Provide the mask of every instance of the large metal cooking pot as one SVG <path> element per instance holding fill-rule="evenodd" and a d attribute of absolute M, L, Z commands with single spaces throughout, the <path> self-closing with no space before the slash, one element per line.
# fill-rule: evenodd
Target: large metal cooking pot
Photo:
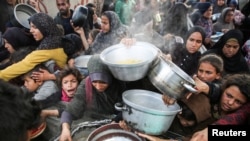
<path fill-rule="evenodd" d="M 123 130 L 119 125 L 119 124 L 115 123 L 117 124 L 110 124 L 104 125 L 96 129 L 92 132 L 91 133 L 88 137 L 86 141 L 119 141 L 141 141 L 145 140 L 141 138 L 135 134 L 131 132 Z"/>
<path fill-rule="evenodd" d="M 122 98 L 124 103 L 121 107 L 121 103 L 117 103 L 116 102 L 115 107 L 118 111 L 122 111 L 122 114 L 123 118 L 130 127 L 135 130 L 149 134 L 154 135 L 160 135 L 166 132 L 169 128 L 171 124 L 177 113 L 181 111 L 181 110 L 180 106 L 176 103 L 173 105 L 165 105 L 162 99 L 162 95 L 151 91 L 145 90 L 136 89 L 132 90 L 128 90 L 126 91 L 122 94 Z"/>
<path fill-rule="evenodd" d="M 117 44 L 107 48 L 101 52 L 100 57 L 104 64 L 106 64 L 115 78 L 116 78 L 123 81 L 135 81 L 141 79 L 145 76 L 147 75 L 149 69 L 153 62 L 157 57 L 157 54 L 158 56 L 160 50 L 153 45 L 149 43 L 145 42 L 136 42 L 133 46 L 129 47 L 127 47 L 123 44 Z"/>
<path fill-rule="evenodd" d="M 172 62 L 168 60 L 166 60 L 161 57 L 159 57 L 159 62 L 155 63 L 155 65 L 150 70 L 148 75 L 149 79 L 154 86 L 160 91 L 164 94 L 176 99 L 180 98 L 184 95 L 189 92 L 191 92 L 195 93 L 197 91 L 193 88 L 195 85 L 195 83 L 193 79 L 181 69 L 176 65 Z"/>
<path fill-rule="evenodd" d="M 39 12 L 36 9 L 31 6 L 27 4 L 19 3 L 21 4 L 17 4 L 14 9 L 14 16 L 12 20 L 11 21 L 12 24 L 17 27 L 22 27 L 23 29 L 23 27 L 27 29 L 30 29 L 30 25 L 28 19 L 34 14 Z"/>

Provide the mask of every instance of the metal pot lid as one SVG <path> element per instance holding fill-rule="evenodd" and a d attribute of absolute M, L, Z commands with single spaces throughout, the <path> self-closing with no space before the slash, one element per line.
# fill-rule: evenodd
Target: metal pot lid
<path fill-rule="evenodd" d="M 124 103 L 131 107 L 136 109 L 140 111 L 152 114 L 161 115 L 173 115 L 181 111 L 181 110 L 180 106 L 176 103 L 172 105 L 165 105 L 165 104 L 162 99 L 162 95 L 158 93 L 146 90 L 134 89 L 132 90 L 128 90 L 123 93 L 122 96 Z"/>
<path fill-rule="evenodd" d="M 19 24 L 28 29 L 30 29 L 30 25 L 28 19 L 34 14 L 39 12 L 34 8 L 31 6 L 27 4 L 19 3 L 21 4 L 17 4 L 14 9 L 14 13 L 15 19 Z"/>

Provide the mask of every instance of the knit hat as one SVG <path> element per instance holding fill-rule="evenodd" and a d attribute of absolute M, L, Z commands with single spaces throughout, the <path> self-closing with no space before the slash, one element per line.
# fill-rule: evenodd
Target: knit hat
<path fill-rule="evenodd" d="M 79 35 L 72 33 L 73 34 L 68 34 L 62 37 L 64 38 L 62 39 L 64 51 L 67 55 L 67 56 L 71 58 L 73 54 L 74 55 L 76 52 L 80 51 L 83 47 L 82 41 Z"/>
<path fill-rule="evenodd" d="M 34 45 L 35 43 L 35 41 L 33 37 L 26 32 L 21 28 L 15 27 L 11 27 L 9 28 L 4 32 L 3 37 L 4 39 L 8 41 L 8 43 L 10 43 L 15 50 L 17 50 L 21 47 L 29 45 Z"/>
<path fill-rule="evenodd" d="M 211 5 L 211 3 L 209 2 L 199 2 L 197 6 L 197 7 L 201 14 L 204 14 L 208 9 Z"/>
<path fill-rule="evenodd" d="M 191 95 L 189 99 L 183 98 L 181 101 L 185 103 L 193 112 L 195 114 L 197 123 L 201 122 L 209 118 L 210 116 L 211 118 L 211 107 L 209 99 L 206 95 L 202 94 L 198 94 L 196 95 Z"/>
<path fill-rule="evenodd" d="M 89 72 L 89 76 L 92 82 L 95 81 L 103 81 L 109 84 L 113 83 L 112 82 L 112 75 L 111 75 L 109 70 L 107 66 L 101 61 L 100 56 L 99 54 L 96 54 L 92 56 L 91 57 L 88 62 L 87 67 Z"/>
<path fill-rule="evenodd" d="M 236 0 L 231 0 L 229 4 L 229 5 L 233 5 L 233 6 L 237 7 L 238 4 Z"/>

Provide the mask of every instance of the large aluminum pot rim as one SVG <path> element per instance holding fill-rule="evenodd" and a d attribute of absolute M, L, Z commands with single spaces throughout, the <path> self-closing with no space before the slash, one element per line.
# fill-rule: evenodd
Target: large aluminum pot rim
<path fill-rule="evenodd" d="M 135 134 L 131 132 L 123 130 L 119 125 L 119 123 L 113 123 L 115 124 L 110 124 L 104 125 L 96 129 L 89 134 L 86 140 L 87 141 L 95 141 L 92 139 L 97 139 L 99 138 L 95 136 L 99 136 L 106 135 L 108 134 L 113 135 L 111 134 L 114 133 L 122 133 L 122 135 L 126 135 L 126 137 L 129 136 L 134 138 L 132 139 L 138 139 L 134 141 L 143 141 L 145 140 L 141 138 Z M 100 133 L 104 133 L 101 135 L 100 134 Z M 111 140 L 112 138 L 112 136 L 111 136 Z"/>
<path fill-rule="evenodd" d="M 133 90 L 128 90 L 124 92 L 123 91 L 122 97 L 123 101 L 126 105 L 131 107 L 139 111 L 141 111 L 145 113 L 153 114 L 158 115 L 174 115 L 182 110 L 181 108 L 176 102 L 172 105 L 165 105 L 162 99 L 162 94 L 157 93 L 152 91 L 139 89 L 131 89 Z M 139 99 L 141 95 L 142 96 L 152 96 L 152 100 L 153 98 L 158 100 L 158 102 L 162 102 L 162 106 L 166 106 L 165 109 L 163 108 L 160 110 L 155 109 L 142 106 L 138 104 L 132 102 L 128 100 L 128 97 L 131 95 L 136 95 L 137 93 Z M 175 110 L 170 110 L 173 109 Z"/>
<path fill-rule="evenodd" d="M 174 72 L 180 77 L 186 81 L 193 85 L 195 85 L 195 81 L 187 74 L 180 68 L 174 63 L 172 61 L 165 59 L 161 59 L 161 60 L 166 62 L 169 67 L 170 65 L 171 70 Z"/>
<path fill-rule="evenodd" d="M 134 45 L 130 47 L 126 47 L 125 45 L 121 43 L 114 45 L 111 46 L 105 49 L 100 53 L 100 57 L 103 62 L 104 63 L 109 66 L 120 67 L 133 67 L 142 66 L 146 64 L 150 63 L 155 59 L 157 58 L 157 54 L 160 52 L 161 52 L 158 48 L 151 44 L 146 42 L 139 42 L 137 41 Z M 147 49 L 151 51 L 154 57 L 148 57 L 151 59 L 144 60 L 141 62 L 133 64 L 125 64 L 111 63 L 105 59 L 105 55 L 109 53 L 110 52 L 111 52 L 120 48 L 125 48 L 130 49 L 134 46 L 144 47 L 146 46 L 145 50 L 146 49 Z"/>
<path fill-rule="evenodd" d="M 27 25 L 20 20 L 21 16 L 20 18 L 17 14 L 17 11 L 21 11 L 27 14 L 32 14 L 29 16 L 33 16 L 31 15 L 39 12 L 34 8 L 31 6 L 27 4 L 21 3 L 20 3 L 18 4 L 14 7 L 14 16 L 16 21 L 22 26 L 28 29 L 30 29 L 30 26 Z"/>

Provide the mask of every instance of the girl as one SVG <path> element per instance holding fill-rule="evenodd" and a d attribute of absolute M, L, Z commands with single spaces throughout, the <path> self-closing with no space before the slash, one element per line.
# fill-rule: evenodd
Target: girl
<path fill-rule="evenodd" d="M 204 30 L 200 27 L 198 26 L 194 26 L 186 33 L 186 37 L 185 41 L 184 46 L 176 46 L 173 50 L 171 54 L 170 53 L 173 62 L 178 66 L 185 72 L 190 75 L 193 75 L 197 69 L 198 61 L 201 55 L 201 54 L 199 51 L 200 47 L 201 47 L 205 40 L 205 34 Z"/>
<path fill-rule="evenodd" d="M 71 68 L 67 66 L 64 69 L 59 72 L 57 79 L 57 83 L 60 90 L 55 93 L 43 101 L 39 101 L 41 104 L 43 108 L 43 109 L 51 106 L 61 101 L 61 102 L 66 104 L 66 103 L 70 102 L 75 95 L 76 90 L 83 77 L 82 76 L 79 71 L 75 68 Z"/>
<path fill-rule="evenodd" d="M 178 104 L 182 107 L 182 112 L 178 114 L 172 123 L 170 129 L 169 127 L 169 131 L 171 131 L 181 135 L 185 138 L 187 138 L 198 129 L 203 127 L 207 125 L 201 124 L 199 123 L 203 122 L 211 117 L 210 110 L 211 106 L 209 97 L 211 97 L 217 94 L 220 89 L 219 84 L 221 78 L 221 74 L 223 71 L 223 62 L 221 58 L 219 56 L 215 55 L 207 55 L 200 58 L 197 72 L 197 76 L 195 76 L 196 84 L 197 89 L 199 93 L 198 95 L 193 95 L 188 99 L 184 98 L 177 100 Z M 139 135 L 146 138 L 151 141 L 168 141 L 165 139 L 161 139 L 157 137 L 152 136 L 140 133 L 139 134 Z M 167 104 L 174 104 L 169 101 L 170 100 L 168 96 L 164 94 L 163 97 L 163 101 Z M 201 88 L 208 87 L 206 91 Z M 124 126 L 122 122 L 120 126 Z"/>

